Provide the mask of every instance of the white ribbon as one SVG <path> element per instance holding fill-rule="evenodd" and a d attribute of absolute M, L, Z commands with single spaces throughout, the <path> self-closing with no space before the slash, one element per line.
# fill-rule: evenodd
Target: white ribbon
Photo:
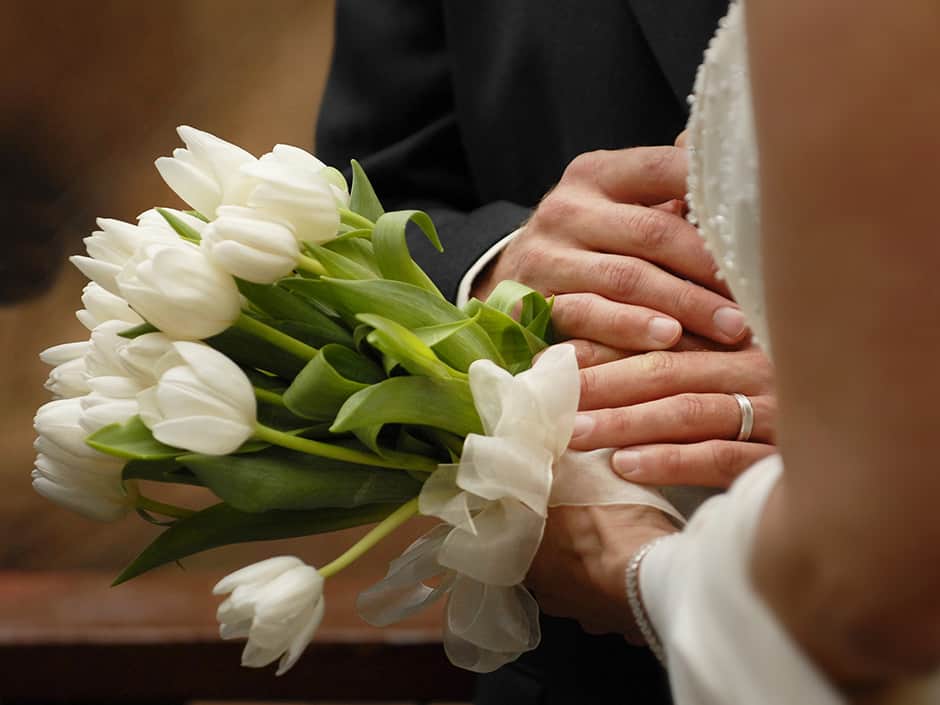
<path fill-rule="evenodd" d="M 419 497 L 420 512 L 445 521 L 409 547 L 401 557 L 392 562 L 384 579 L 358 596 L 358 613 L 369 623 L 383 627 L 416 612 L 447 594 L 443 642 L 448 656 L 453 664 L 477 672 L 490 672 L 537 646 L 540 638 L 537 603 L 521 584 L 540 545 L 549 506 L 569 505 L 642 504 L 656 507 L 682 521 L 681 515 L 655 490 L 617 479 L 610 467 L 611 449 L 588 452 L 567 450 L 578 408 L 580 381 L 574 347 L 560 344 L 546 350 L 531 369 L 514 376 L 488 360 L 476 361 L 469 369 L 469 383 L 486 435 L 468 434 L 459 464 L 439 467 L 426 482 Z M 437 579 L 433 587 L 426 582 Z"/>

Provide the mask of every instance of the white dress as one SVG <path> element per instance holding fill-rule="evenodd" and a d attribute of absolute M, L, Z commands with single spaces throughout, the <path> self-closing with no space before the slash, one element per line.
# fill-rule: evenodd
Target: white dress
<path fill-rule="evenodd" d="M 727 494 L 710 499 L 695 514 L 684 531 L 658 544 L 646 557 L 640 569 L 641 589 L 650 617 L 667 652 L 669 673 L 675 700 L 679 705 L 826 705 L 846 702 L 796 645 L 752 587 L 747 570 L 754 535 L 763 506 L 783 468 L 778 456 L 762 461 L 743 474 Z M 756 339 L 769 353 L 761 274 L 757 153 L 750 96 L 743 5 L 734 3 L 707 51 L 696 81 L 689 132 L 691 154 L 689 190 L 690 218 L 697 223 L 724 276 L 747 316 Z M 885 696 L 885 703 L 940 703 L 940 689 L 936 680 Z"/>

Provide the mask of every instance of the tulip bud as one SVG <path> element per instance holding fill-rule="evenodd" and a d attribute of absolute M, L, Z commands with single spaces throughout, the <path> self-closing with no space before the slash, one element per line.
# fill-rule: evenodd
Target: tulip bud
<path fill-rule="evenodd" d="M 32 475 L 32 485 L 36 492 L 48 499 L 90 519 L 102 521 L 114 521 L 121 518 L 134 508 L 138 494 L 135 482 L 122 483 L 121 478 L 123 463 L 103 456 L 101 460 L 94 460 L 73 458 L 66 462 L 41 453 L 37 457 Z"/>
<path fill-rule="evenodd" d="M 114 295 L 121 295 L 115 278 L 140 245 L 146 242 L 171 242 L 178 241 L 179 237 L 170 227 L 142 227 L 112 219 L 98 218 L 97 223 L 101 230 L 93 232 L 91 236 L 84 238 L 88 256 L 73 256 L 69 259 L 84 275 Z"/>
<path fill-rule="evenodd" d="M 40 359 L 45 363 L 55 367 L 50 373 L 44 386 L 57 398 L 68 398 L 80 396 L 87 393 L 90 389 L 87 382 L 87 376 L 84 357 L 90 348 L 90 341 L 82 341 L 71 343 L 62 344 L 48 348 L 40 353 Z"/>
<path fill-rule="evenodd" d="M 250 667 L 264 667 L 280 657 L 277 675 L 281 675 L 293 666 L 312 639 L 322 619 L 325 608 L 323 593 L 324 580 L 317 570 L 295 557 L 281 556 L 262 561 L 237 571 L 222 579 L 212 590 L 215 595 L 232 593 L 218 608 L 217 617 L 220 623 L 220 634 L 223 639 L 248 638 L 242 655 L 242 665 Z"/>
<path fill-rule="evenodd" d="M 277 145 L 272 152 L 264 155 L 257 161 L 243 166 L 241 171 L 257 180 L 248 197 L 248 205 L 268 216 L 279 218 L 290 223 L 298 239 L 316 244 L 334 239 L 341 223 L 338 208 L 348 205 L 348 192 L 345 188 L 345 181 L 337 171 L 329 168 L 312 155 L 298 148 L 285 145 Z"/>
<path fill-rule="evenodd" d="M 155 332 L 139 336 L 131 340 L 118 351 L 123 367 L 129 375 L 139 382 L 142 389 L 156 384 L 163 370 L 159 367 L 159 363 L 165 359 L 169 352 L 176 356 L 172 339 L 161 333 Z M 170 366 L 175 366 L 182 359 L 177 357 Z"/>
<path fill-rule="evenodd" d="M 239 170 L 240 166 L 254 162 L 256 158 L 246 151 L 215 136 L 188 126 L 180 126 L 176 130 L 187 147 L 175 149 L 172 157 L 162 157 L 156 160 L 155 165 L 161 176 L 174 192 L 193 208 L 209 218 L 214 217 L 217 208 L 224 203 L 241 203 L 247 184 L 246 178 Z"/>
<path fill-rule="evenodd" d="M 231 276 L 211 263 L 197 245 L 180 240 L 170 243 L 149 243 L 142 246 L 128 261 L 116 278 L 120 292 L 131 306 L 147 321 L 172 338 L 186 340 L 195 340 L 216 335 L 231 326 L 240 314 L 241 298 L 235 283 Z"/>
<path fill-rule="evenodd" d="M 85 285 L 81 298 L 85 308 L 76 312 L 76 317 L 89 331 L 108 320 L 118 320 L 125 323 L 125 329 L 144 323 L 143 319 L 132 310 L 124 299 L 110 292 L 93 281 Z"/>
<path fill-rule="evenodd" d="M 84 442 L 88 434 L 80 423 L 83 412 L 81 405 L 81 398 L 70 398 L 50 401 L 39 408 L 34 419 L 34 428 L 38 435 L 37 448 L 40 452 L 67 463 L 79 459 L 86 459 L 94 461 L 111 460 L 111 458 L 93 449 Z"/>
<path fill-rule="evenodd" d="M 300 252 L 297 241 L 291 229 L 281 222 L 265 218 L 248 208 L 232 206 L 223 206 L 218 209 L 219 217 L 207 226 L 203 234 L 201 246 L 209 259 L 220 268 L 234 276 L 256 283 L 265 284 L 272 283 L 292 272 L 296 265 Z"/>
<path fill-rule="evenodd" d="M 169 445 L 199 453 L 223 456 L 234 451 L 253 435 L 256 424 L 256 404 L 253 387 L 244 372 L 225 355 L 201 343 L 177 342 L 172 345 L 182 363 L 165 370 L 156 386 L 141 392 L 138 396 L 141 420 L 152 432 L 156 439 Z"/>

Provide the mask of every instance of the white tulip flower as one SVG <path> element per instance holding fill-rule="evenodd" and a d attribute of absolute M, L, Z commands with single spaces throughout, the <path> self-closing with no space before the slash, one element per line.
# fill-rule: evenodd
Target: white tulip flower
<path fill-rule="evenodd" d="M 81 298 L 85 308 L 76 312 L 76 317 L 87 329 L 92 330 L 101 323 L 110 320 L 118 320 L 125 323 L 125 329 L 144 323 L 143 319 L 131 309 L 124 299 L 108 291 L 92 280 L 85 286 Z"/>
<path fill-rule="evenodd" d="M 198 246 L 181 240 L 170 243 L 149 243 L 142 245 L 128 261 L 116 278 L 120 292 L 134 310 L 150 323 L 172 338 L 187 340 L 195 340 L 212 336 L 222 332 L 234 323 L 241 311 L 241 298 L 233 278 L 210 262 Z"/>
<path fill-rule="evenodd" d="M 340 221 L 339 207 L 347 207 L 349 198 L 348 189 L 342 175 L 302 149 L 286 145 L 277 145 L 272 152 L 264 155 L 257 161 L 244 165 L 241 171 L 256 180 L 247 201 L 248 205 L 266 215 L 279 218 L 290 223 L 298 240 L 317 244 L 333 239 L 338 232 Z"/>
<path fill-rule="evenodd" d="M 93 449 L 84 442 L 89 433 L 80 425 L 83 413 L 81 397 L 50 401 L 39 408 L 34 419 L 34 428 L 38 435 L 37 450 L 66 463 L 76 459 L 86 459 L 95 461 L 112 460 L 112 458 Z"/>
<path fill-rule="evenodd" d="M 165 370 L 156 386 L 142 392 L 137 396 L 142 421 L 150 429 L 157 440 L 172 446 L 210 455 L 224 455 L 234 451 L 254 434 L 256 423 L 256 404 L 253 387 L 244 372 L 225 355 L 204 344 L 189 342 L 174 342 L 173 347 L 182 363 Z"/>
<path fill-rule="evenodd" d="M 222 579 L 212 590 L 217 595 L 231 593 L 218 609 L 217 616 L 220 623 L 220 634 L 223 639 L 248 638 L 242 655 L 242 665 L 250 667 L 263 667 L 280 658 L 277 675 L 281 675 L 293 666 L 312 639 L 322 620 L 325 608 L 323 593 L 324 579 L 316 569 L 291 556 L 280 556 L 257 563 L 237 571 Z"/>
<path fill-rule="evenodd" d="M 138 414 L 139 408 L 135 397 L 115 397 L 107 396 L 99 392 L 93 392 L 79 399 L 82 412 L 78 423 L 89 436 L 104 427 L 116 423 L 123 423 Z"/>
<path fill-rule="evenodd" d="M 161 364 L 170 367 L 180 364 L 182 358 L 168 356 L 168 352 L 176 355 L 172 339 L 160 332 L 155 332 L 142 335 L 128 341 L 118 352 L 123 367 L 131 377 L 138 381 L 143 389 L 157 383 L 162 373 Z"/>
<path fill-rule="evenodd" d="M 213 135 L 188 126 L 181 126 L 176 129 L 187 148 L 175 148 L 172 157 L 162 157 L 156 160 L 155 165 L 161 176 L 174 192 L 193 208 L 209 218 L 214 217 L 217 207 L 225 203 L 242 203 L 247 182 L 239 167 L 254 162 L 256 158 L 246 151 Z"/>
<path fill-rule="evenodd" d="M 89 340 L 62 344 L 48 348 L 40 353 L 40 359 L 45 363 L 55 367 L 51 371 L 44 386 L 57 398 L 68 398 L 80 396 L 89 392 L 90 388 L 88 384 L 84 358 L 90 348 Z"/>
<path fill-rule="evenodd" d="M 90 519 L 102 521 L 114 521 L 121 518 L 134 509 L 138 495 L 136 482 L 121 483 L 122 462 L 104 455 L 101 459 L 75 458 L 64 460 L 39 452 L 32 473 L 32 485 L 36 492 L 48 499 Z"/>
<path fill-rule="evenodd" d="M 86 276 L 114 295 L 121 295 L 116 280 L 118 274 L 140 245 L 147 242 L 173 242 L 179 240 L 179 236 L 166 223 L 163 228 L 152 225 L 142 227 L 114 219 L 99 218 L 96 222 L 101 229 L 84 238 L 88 256 L 71 256 L 70 261 Z"/>
<path fill-rule="evenodd" d="M 223 206 L 218 209 L 219 217 L 206 227 L 202 236 L 201 246 L 207 257 L 219 267 L 232 275 L 248 281 L 263 284 L 272 283 L 292 272 L 300 255 L 299 245 L 290 227 L 273 219 L 265 218 L 252 209 L 235 206 Z"/>

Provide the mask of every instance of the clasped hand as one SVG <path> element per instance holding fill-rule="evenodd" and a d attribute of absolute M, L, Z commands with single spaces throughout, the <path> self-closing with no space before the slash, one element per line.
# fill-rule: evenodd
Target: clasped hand
<path fill-rule="evenodd" d="M 576 345 L 582 381 L 580 412 L 570 446 L 582 450 L 615 446 L 612 471 L 631 481 L 657 485 L 685 484 L 726 487 L 750 464 L 773 452 L 775 407 L 772 366 L 760 350 L 747 344 L 748 333 L 743 315 L 717 274 L 717 267 L 697 232 L 683 217 L 687 162 L 685 150 L 675 146 L 594 152 L 577 157 L 521 230 L 477 282 L 473 294 L 482 299 L 502 279 L 516 279 L 554 298 L 553 321 L 558 334 Z M 589 633 L 617 632 L 639 642 L 625 596 L 624 573 L 631 554 L 649 539 L 676 530 L 664 514 L 645 506 L 559 507 L 551 509 L 542 543 L 527 579 L 545 613 L 577 619 Z M 747 395 L 754 408 L 754 427 L 748 441 L 736 441 L 742 415 L 734 394 Z"/>

